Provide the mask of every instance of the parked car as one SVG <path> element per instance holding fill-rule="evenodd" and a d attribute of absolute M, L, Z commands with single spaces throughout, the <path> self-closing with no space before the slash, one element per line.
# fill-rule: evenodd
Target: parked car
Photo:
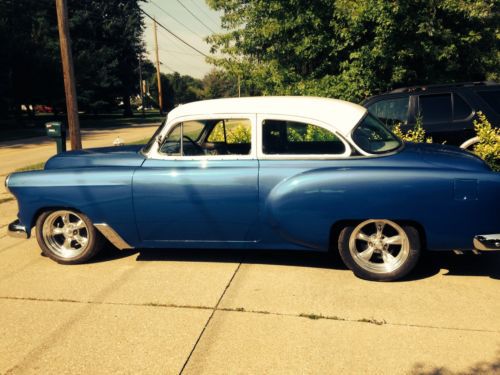
<path fill-rule="evenodd" d="M 433 142 L 460 146 L 468 148 L 477 142 L 473 121 L 478 110 L 483 112 L 494 126 L 500 126 L 500 84 L 493 82 L 475 82 L 467 83 L 419 86 L 400 88 L 387 93 L 376 95 L 364 100 L 361 104 L 372 114 L 378 118 L 389 128 L 401 123 L 401 130 L 406 131 L 414 127 L 419 116 L 421 116 L 423 127 L 428 135 L 432 137 Z"/>
<path fill-rule="evenodd" d="M 9 233 L 28 238 L 34 226 L 39 245 L 47 256 L 60 263 L 73 264 L 87 261 L 99 251 L 105 238 L 119 248 L 205 248 L 288 249 L 324 251 L 339 251 L 344 263 L 359 277 L 372 280 L 393 280 L 406 276 L 413 268 L 423 250 L 500 250 L 500 174 L 491 171 L 481 159 L 456 147 L 429 144 L 404 144 L 362 106 L 333 99 L 302 97 L 257 97 L 201 101 L 180 106 L 171 112 L 146 146 L 115 147 L 66 152 L 52 157 L 45 165 L 45 170 L 10 174 L 5 184 L 19 202 L 18 220 L 9 225 Z"/>

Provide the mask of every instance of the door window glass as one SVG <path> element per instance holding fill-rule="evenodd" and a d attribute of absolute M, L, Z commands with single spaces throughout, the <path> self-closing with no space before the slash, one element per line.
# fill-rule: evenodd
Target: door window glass
<path fill-rule="evenodd" d="M 263 123 L 263 153 L 268 154 L 299 155 L 308 154 L 343 154 L 345 151 L 345 145 L 334 133 L 321 127 L 314 125 L 305 123 L 276 120 L 265 120 Z"/>
<path fill-rule="evenodd" d="M 422 118 L 424 124 L 426 123 L 443 122 L 447 122 L 451 121 L 452 115 L 451 94 L 438 94 L 434 95 L 419 95 L 419 114 Z"/>
<path fill-rule="evenodd" d="M 383 100 L 374 103 L 368 106 L 368 111 L 375 116 L 387 126 L 391 128 L 392 127 L 397 124 L 406 124 L 408 121 L 409 95 L 405 97 L 395 98 Z"/>
<path fill-rule="evenodd" d="M 177 125 L 174 129 L 167 137 L 160 149 L 160 152 L 169 155 L 199 156 L 202 155 L 246 155 L 250 154 L 251 146 L 251 122 L 247 119 L 211 119 L 207 120 L 187 121 Z"/>
<path fill-rule="evenodd" d="M 181 124 L 175 126 L 175 128 L 169 133 L 167 137 L 164 141 L 159 151 L 166 154 L 172 156 L 181 155 Z"/>
<path fill-rule="evenodd" d="M 482 91 L 478 92 L 479 96 L 497 113 L 500 114 L 500 91 Z"/>
<path fill-rule="evenodd" d="M 472 112 L 472 108 L 458 95 L 454 93 L 453 95 L 454 101 L 454 119 L 457 120 L 464 119 L 468 117 Z"/>

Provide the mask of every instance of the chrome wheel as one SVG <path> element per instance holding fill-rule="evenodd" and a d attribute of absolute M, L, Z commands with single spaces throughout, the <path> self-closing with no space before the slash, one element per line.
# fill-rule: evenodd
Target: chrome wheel
<path fill-rule="evenodd" d="M 404 230 L 397 224 L 388 220 L 367 220 L 355 227 L 349 239 L 349 250 L 353 259 L 359 266 L 367 271 L 375 273 L 389 273 L 395 271 L 403 265 L 410 255 L 410 245 L 408 237 Z"/>
<path fill-rule="evenodd" d="M 42 237 L 45 244 L 56 256 L 65 259 L 71 259 L 79 256 L 86 250 L 89 244 L 90 231 L 82 217 L 77 213 L 66 210 L 58 210 L 49 214 L 43 223 L 42 232 Z"/>

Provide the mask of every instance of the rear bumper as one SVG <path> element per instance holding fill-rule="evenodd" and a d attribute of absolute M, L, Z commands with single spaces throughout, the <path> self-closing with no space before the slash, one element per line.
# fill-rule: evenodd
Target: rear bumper
<path fill-rule="evenodd" d="M 500 251 L 500 232 L 499 234 L 477 235 L 475 236 L 473 240 L 474 248 L 481 251 Z"/>
<path fill-rule="evenodd" d="M 20 238 L 24 238 L 26 239 L 29 237 L 25 226 L 21 225 L 21 224 L 19 220 L 15 220 L 15 221 L 9 224 L 8 227 L 8 234 L 12 237 Z"/>

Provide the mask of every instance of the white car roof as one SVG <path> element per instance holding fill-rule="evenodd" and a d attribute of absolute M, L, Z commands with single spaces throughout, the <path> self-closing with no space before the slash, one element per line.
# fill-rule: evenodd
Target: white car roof
<path fill-rule="evenodd" d="M 367 110 L 363 107 L 359 105 L 341 100 L 317 97 L 297 96 L 264 96 L 260 97 L 228 98 L 201 101 L 180 105 L 171 111 L 168 116 L 168 123 L 178 118 L 194 115 L 229 114 L 248 114 L 252 113 L 267 115 L 283 115 L 303 117 L 318 120 L 333 126 L 344 136 L 348 135 L 365 114 Z"/>

